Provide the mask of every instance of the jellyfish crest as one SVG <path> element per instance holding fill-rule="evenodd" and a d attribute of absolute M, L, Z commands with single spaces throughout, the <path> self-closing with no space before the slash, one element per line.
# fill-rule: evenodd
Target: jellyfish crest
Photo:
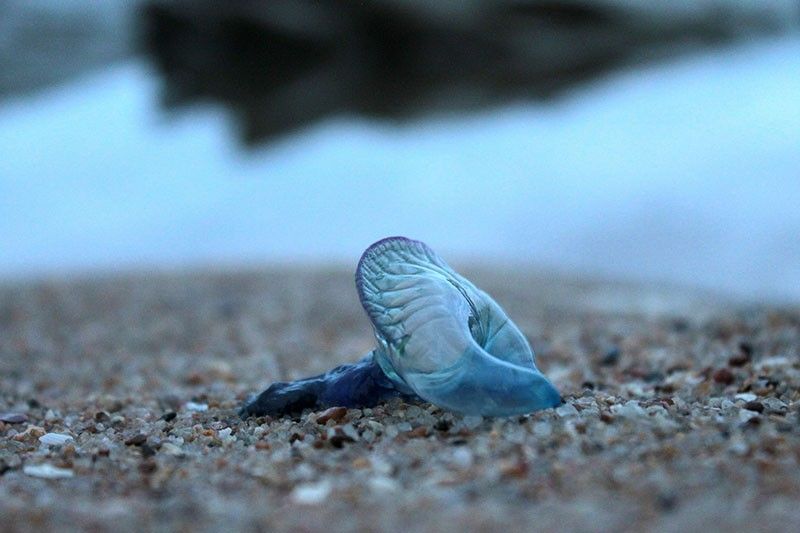
<path fill-rule="evenodd" d="M 378 343 L 375 359 L 390 379 L 400 382 L 428 401 L 461 412 L 491 415 L 513 415 L 560 404 L 558 392 L 536 368 L 533 353 L 524 336 L 492 298 L 454 271 L 424 243 L 401 237 L 392 237 L 375 243 L 363 255 L 356 271 L 356 282 L 361 302 L 374 327 Z"/>

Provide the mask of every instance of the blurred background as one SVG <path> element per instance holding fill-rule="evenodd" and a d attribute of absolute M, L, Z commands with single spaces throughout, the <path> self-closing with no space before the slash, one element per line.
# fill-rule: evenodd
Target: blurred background
<path fill-rule="evenodd" d="M 584 277 L 672 283 L 759 301 L 800 302 L 800 2 L 796 0 L 547 0 L 103 0 L 0 0 L 0 279 L 153 268 L 213 268 L 274 263 L 355 265 L 361 251 L 382 236 L 401 234 L 426 241 L 448 259 L 549 270 Z"/>

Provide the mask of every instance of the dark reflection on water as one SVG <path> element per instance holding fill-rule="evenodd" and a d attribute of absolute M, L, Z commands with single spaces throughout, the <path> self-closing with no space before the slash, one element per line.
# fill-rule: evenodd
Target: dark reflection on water
<path fill-rule="evenodd" d="M 214 100 L 231 109 L 239 124 L 241 139 L 250 145 L 337 114 L 358 114 L 387 119 L 401 119 L 438 111 L 475 109 L 513 100 L 547 98 L 568 87 L 623 64 L 652 59 L 681 50 L 733 38 L 751 30 L 770 31 L 780 26 L 772 13 L 718 16 L 714 10 L 672 11 L 611 0 L 577 1 L 476 0 L 460 2 L 441 2 L 317 0 L 229 1 L 194 0 L 165 2 L 152 0 L 140 11 L 144 47 L 163 78 L 163 105 L 177 107 L 198 100 Z"/>
<path fill-rule="evenodd" d="M 800 98 L 800 41 L 797 34 L 726 47 L 672 61 L 621 69 L 603 80 L 562 91 L 616 65 L 659 57 L 690 35 L 712 39 L 739 34 L 773 19 L 722 17 L 712 32 L 703 17 L 633 19 L 595 6 L 669 6 L 688 3 L 640 3 L 629 0 L 592 0 L 591 7 L 557 11 L 554 4 L 531 0 L 522 7 L 458 18 L 456 7 L 490 5 L 480 0 L 403 1 L 417 10 L 390 16 L 391 23 L 365 22 L 346 10 L 325 10 L 332 0 L 193 2 L 196 10 L 183 12 L 179 0 L 140 11 L 117 29 L 137 19 L 152 53 L 134 57 L 121 31 L 114 61 L 101 54 L 49 53 L 72 40 L 56 38 L 84 14 L 99 25 L 102 21 L 85 0 L 51 0 L 53 6 L 71 5 L 68 25 L 58 11 L 35 13 L 55 22 L 46 36 L 30 29 L 3 33 L 13 18 L 3 6 L 29 6 L 28 0 L 0 0 L 0 72 L 0 89 L 14 93 L 0 102 L 0 277 L 99 269 L 298 260 L 351 263 L 370 242 L 387 235 L 404 234 L 425 240 L 450 258 L 477 259 L 492 265 L 515 262 L 587 275 L 684 283 L 757 298 L 800 300 Z M 27 50 L 25 89 L 2 83 L 14 78 L 13 35 L 34 36 L 48 45 Z M 74 50 L 102 50 L 109 33 L 78 32 L 91 41 Z M 106 0 L 110 14 L 129 10 L 134 0 Z M 384 7 L 394 0 L 336 3 L 357 12 L 357 5 Z M 37 78 L 34 67 L 67 59 L 62 67 Z M 400 125 L 388 125 L 374 118 L 415 118 Z M 443 114 L 500 103 L 490 110 Z M 419 19 L 420 6 L 440 6 Z M 716 0 L 696 0 L 691 6 L 720 3 Z M 229 116 L 241 118 L 232 131 Z M 561 92 L 560 98 L 531 101 Z"/>

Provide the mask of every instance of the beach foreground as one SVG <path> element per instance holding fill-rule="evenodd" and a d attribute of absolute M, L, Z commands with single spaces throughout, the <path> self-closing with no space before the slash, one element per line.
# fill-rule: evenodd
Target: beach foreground
<path fill-rule="evenodd" d="M 273 269 L 247 271 L 144 274 L 4 284 L 0 289 L 0 510 L 3 531 L 72 529 L 111 530 L 390 530 L 651 530 L 664 531 L 797 529 L 800 515 L 800 309 L 745 305 L 680 289 L 582 281 L 535 273 L 459 269 L 494 296 L 531 340 L 539 366 L 560 389 L 567 403 L 557 409 L 506 419 L 463 417 L 426 404 L 391 403 L 373 408 L 307 412 L 297 419 L 238 419 L 240 403 L 273 381 L 307 376 L 356 359 L 373 347 L 372 333 L 346 269 Z"/>

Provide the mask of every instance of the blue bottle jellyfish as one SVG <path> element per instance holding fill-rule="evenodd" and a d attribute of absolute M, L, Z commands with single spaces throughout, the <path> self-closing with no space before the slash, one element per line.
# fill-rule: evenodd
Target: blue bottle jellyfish
<path fill-rule="evenodd" d="M 322 375 L 293 382 L 275 383 L 241 409 L 242 416 L 280 415 L 297 413 L 306 408 L 321 408 L 333 406 L 368 407 L 393 397 L 418 398 L 460 413 L 490 416 L 518 415 L 559 405 L 562 398 L 549 380 L 536 368 L 534 354 L 522 333 L 493 299 L 451 268 L 424 243 L 403 237 L 390 237 L 377 242 L 364 251 L 356 271 L 356 285 L 361 302 L 374 327 L 377 347 L 357 363 L 340 366 Z"/>

